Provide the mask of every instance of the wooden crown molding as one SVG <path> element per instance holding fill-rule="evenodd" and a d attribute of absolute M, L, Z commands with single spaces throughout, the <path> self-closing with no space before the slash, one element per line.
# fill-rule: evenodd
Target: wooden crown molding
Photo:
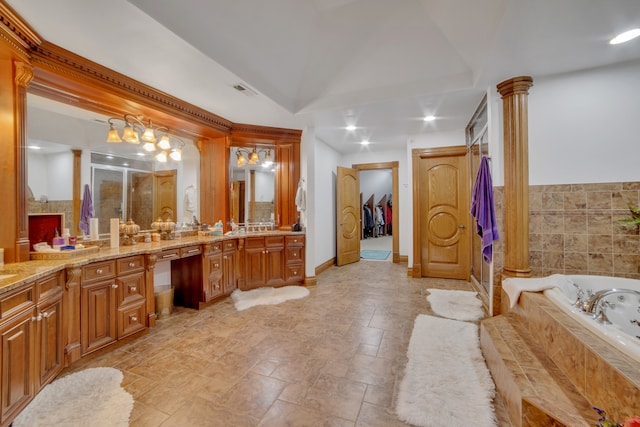
<path fill-rule="evenodd" d="M 301 139 L 302 131 L 303 130 L 269 127 L 247 124 L 238 124 L 234 123 L 231 128 L 231 139 L 233 143 L 248 141 L 255 143 L 260 142 L 268 144 L 291 142 L 299 143 Z"/>
<path fill-rule="evenodd" d="M 41 38 L 3 1 L 0 4 L 0 36 L 23 55 L 28 57 L 28 52 L 35 49 L 41 42 Z"/>

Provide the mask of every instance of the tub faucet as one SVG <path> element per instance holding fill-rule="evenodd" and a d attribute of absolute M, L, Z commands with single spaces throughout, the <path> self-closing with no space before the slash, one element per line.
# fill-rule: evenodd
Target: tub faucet
<path fill-rule="evenodd" d="M 609 295 L 621 293 L 627 293 L 634 294 L 640 296 L 640 291 L 629 289 L 620 289 L 614 288 L 612 289 L 607 289 L 598 291 L 591 295 L 586 302 L 584 306 L 584 311 L 590 314 L 594 314 L 599 302 L 605 297 Z"/>

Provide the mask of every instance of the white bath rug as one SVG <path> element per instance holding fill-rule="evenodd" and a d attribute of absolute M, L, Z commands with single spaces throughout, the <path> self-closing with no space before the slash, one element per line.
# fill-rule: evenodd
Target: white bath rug
<path fill-rule="evenodd" d="M 13 427 L 64 426 L 97 426 L 101 427 L 122 426 L 128 426 L 130 414 L 133 408 L 134 400 L 132 396 L 120 386 L 124 375 L 117 369 L 104 367 L 88 369 L 59 378 L 46 386 L 32 401 L 13 422 Z"/>
<path fill-rule="evenodd" d="M 453 427 L 493 427 L 498 425 L 492 402 L 495 392 L 495 387 L 481 352 L 479 344 L 478 328 L 476 324 L 424 315 L 419 315 L 415 321 L 407 353 L 408 359 L 404 377 L 401 382 L 396 405 L 396 413 L 401 420 L 417 426 L 430 427 L 442 426 Z"/>
<path fill-rule="evenodd" d="M 300 286 L 286 286 L 278 288 L 268 287 L 259 288 L 248 291 L 241 291 L 239 288 L 232 292 L 231 296 L 234 302 L 236 310 L 241 311 L 259 305 L 272 305 L 279 304 L 288 300 L 299 299 L 308 296 L 310 292 L 307 288 Z"/>
<path fill-rule="evenodd" d="M 456 320 L 469 321 L 473 321 L 481 319 L 484 315 L 482 307 L 482 301 L 477 297 L 477 292 L 456 290 L 426 289 L 430 293 L 427 297 L 433 311 L 440 316 Z"/>

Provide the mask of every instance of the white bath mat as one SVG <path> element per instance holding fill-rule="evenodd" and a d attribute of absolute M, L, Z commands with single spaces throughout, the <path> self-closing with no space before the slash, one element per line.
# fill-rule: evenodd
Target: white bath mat
<path fill-rule="evenodd" d="M 482 308 L 482 301 L 477 297 L 477 292 L 456 290 L 426 289 L 431 294 L 426 297 L 434 313 L 440 316 L 456 320 L 469 321 L 475 321 L 480 319 L 484 316 L 484 312 Z"/>
<path fill-rule="evenodd" d="M 120 426 L 124 427 L 129 425 L 129 417 L 134 405 L 134 398 L 120 386 L 124 376 L 119 370 L 107 367 L 91 368 L 59 378 L 45 387 L 12 423 L 13 427 L 64 426 L 94 426 L 103 427 Z"/>
<path fill-rule="evenodd" d="M 272 305 L 279 304 L 288 300 L 295 299 L 299 299 L 308 296 L 310 292 L 307 288 L 300 286 L 286 286 L 278 288 L 268 287 L 259 288 L 248 291 L 243 291 L 236 289 L 231 295 L 235 304 L 235 308 L 239 311 L 259 305 Z"/>
<path fill-rule="evenodd" d="M 407 354 L 408 358 L 404 377 L 401 382 L 396 405 L 396 413 L 400 419 L 413 425 L 425 427 L 469 427 L 493 427 L 498 425 L 492 403 L 495 393 L 495 387 L 481 352 L 479 344 L 478 328 L 476 324 L 424 315 L 419 315 L 415 320 Z"/>

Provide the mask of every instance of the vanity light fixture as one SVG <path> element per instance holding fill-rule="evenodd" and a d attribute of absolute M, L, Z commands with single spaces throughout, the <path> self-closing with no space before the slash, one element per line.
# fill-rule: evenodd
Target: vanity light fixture
<path fill-rule="evenodd" d="M 252 165 L 257 165 L 260 161 L 260 154 L 264 152 L 265 156 L 262 165 L 266 167 L 273 165 L 274 161 L 270 149 L 258 149 L 254 147 L 252 151 L 241 148 L 236 148 L 236 155 L 237 159 L 236 163 L 237 167 L 242 167 L 247 164 Z"/>
<path fill-rule="evenodd" d="M 156 151 L 156 147 L 162 151 L 156 155 L 156 159 L 160 162 L 166 162 L 169 157 L 176 161 L 181 161 L 181 152 L 185 145 L 185 143 L 177 137 L 171 136 L 167 133 L 169 129 L 165 126 L 154 126 L 150 119 L 145 122 L 144 116 L 138 115 L 126 114 L 121 118 L 112 117 L 108 119 L 109 129 L 106 143 L 118 143 L 125 142 L 133 144 L 140 144 L 141 140 L 144 143 L 142 147 L 145 151 L 152 152 Z M 124 124 L 121 137 L 115 126 L 114 121 L 122 121 Z M 156 132 L 164 132 L 158 141 Z"/>

